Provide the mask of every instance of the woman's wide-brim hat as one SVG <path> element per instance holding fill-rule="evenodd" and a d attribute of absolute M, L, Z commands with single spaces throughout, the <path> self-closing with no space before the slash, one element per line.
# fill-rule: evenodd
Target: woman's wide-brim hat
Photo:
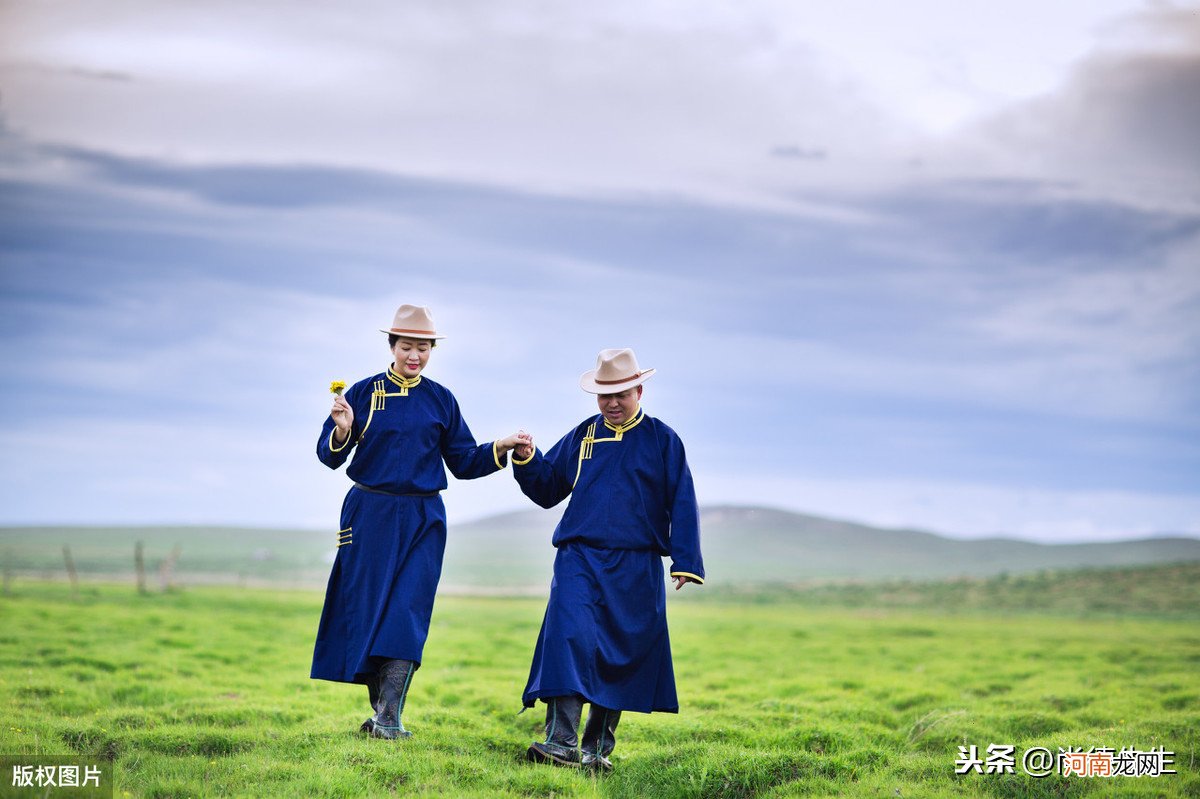
<path fill-rule="evenodd" d="M 387 329 L 381 328 L 381 332 L 406 338 L 435 340 L 445 338 L 437 333 L 429 308 L 422 306 L 403 304 L 396 310 L 391 328 Z"/>
<path fill-rule="evenodd" d="M 632 349 L 604 349 L 597 356 L 596 368 L 583 373 L 580 379 L 580 386 L 584 391 L 595 394 L 609 394 L 618 393 L 640 385 L 656 372 L 654 368 L 644 370 L 639 368 L 636 356 Z"/>

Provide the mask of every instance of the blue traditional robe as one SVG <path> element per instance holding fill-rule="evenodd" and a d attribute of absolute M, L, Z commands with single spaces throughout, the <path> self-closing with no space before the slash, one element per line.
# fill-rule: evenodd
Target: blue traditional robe
<path fill-rule="evenodd" d="M 672 558 L 671 574 L 703 581 L 698 509 L 693 483 L 681 440 L 670 427 L 639 409 L 627 423 L 615 427 L 600 414 L 584 422 L 561 439 L 544 456 L 537 449 L 527 461 L 514 460 L 514 474 L 524 494 L 547 509 L 570 495 L 570 502 L 552 538 L 556 556 L 550 596 L 522 700 L 528 708 L 539 698 L 576 694 L 597 705 L 616 710 L 678 712 L 678 707 L 666 619 L 662 557 Z"/>
<path fill-rule="evenodd" d="M 332 416 L 326 420 L 316 447 L 319 460 L 336 470 L 354 452 L 346 473 L 355 483 L 344 500 L 337 537 L 337 555 L 331 571 L 314 651 L 311 678 L 361 683 L 385 659 L 421 661 L 446 544 L 445 508 L 438 492 L 448 487 L 443 461 L 457 479 L 473 479 L 493 473 L 506 465 L 506 456 L 498 455 L 494 443 L 477 445 L 450 390 L 425 377 L 405 378 L 389 367 L 388 371 L 354 384 L 344 395 L 355 413 L 351 434 L 339 447 L 334 439 L 335 426 Z"/>

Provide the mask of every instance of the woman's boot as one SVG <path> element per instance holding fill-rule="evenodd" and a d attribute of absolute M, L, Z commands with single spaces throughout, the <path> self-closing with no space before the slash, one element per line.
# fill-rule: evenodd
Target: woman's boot
<path fill-rule="evenodd" d="M 374 712 L 372 716 L 365 720 L 359 729 L 364 732 L 370 732 L 372 727 L 377 719 L 379 710 L 379 672 L 367 675 L 366 684 L 369 694 L 369 703 Z"/>
<path fill-rule="evenodd" d="M 378 674 L 378 698 L 376 706 L 377 712 L 375 716 L 364 723 L 364 727 L 370 725 L 368 732 L 374 737 L 386 739 L 408 738 L 413 734 L 403 728 L 401 719 L 406 697 L 417 665 L 412 661 L 395 659 L 387 661 L 380 667 Z"/>

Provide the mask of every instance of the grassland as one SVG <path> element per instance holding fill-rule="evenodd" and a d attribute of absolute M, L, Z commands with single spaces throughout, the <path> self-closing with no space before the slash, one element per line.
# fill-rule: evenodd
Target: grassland
<path fill-rule="evenodd" d="M 978 613 L 1011 613 L 1099 618 L 1113 616 L 1167 618 L 1200 620 L 1200 562 L 1192 562 L 1138 567 L 1043 570 L 1027 574 L 945 580 L 826 581 L 792 584 L 743 584 L 711 586 L 698 598 L 714 602 L 784 603 L 806 607 L 911 609 L 945 614 Z"/>
<path fill-rule="evenodd" d="M 543 606 L 539 600 L 442 597 L 404 721 L 417 735 L 403 743 L 367 740 L 355 731 L 366 714 L 365 689 L 308 680 L 308 664 L 321 598 L 312 592 L 211 588 L 139 595 L 128 586 L 84 585 L 73 599 L 66 585 L 17 581 L 0 603 L 0 754 L 79 753 L 113 760 L 119 797 L 380 795 L 678 797 L 818 796 L 927 797 L 1194 796 L 1200 794 L 1200 634 L 1193 619 L 940 610 L 830 607 L 777 595 L 764 602 L 751 597 L 709 596 L 691 588 L 670 598 L 672 637 L 682 714 L 627 715 L 620 726 L 615 773 L 602 779 L 522 762 L 523 750 L 540 733 L 541 713 L 518 714 L 520 694 Z M 1176 753 L 1176 776 L 1110 779 L 953 774 L 959 745 L 989 745 L 1166 748 Z"/>

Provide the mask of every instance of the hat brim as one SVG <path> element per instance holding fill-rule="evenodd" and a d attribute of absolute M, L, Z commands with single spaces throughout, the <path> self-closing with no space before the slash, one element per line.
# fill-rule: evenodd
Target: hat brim
<path fill-rule="evenodd" d="M 597 370 L 593 369 L 582 374 L 580 380 L 580 387 L 586 392 L 594 394 L 611 394 L 618 393 L 642 384 L 656 372 L 656 368 L 650 368 L 641 371 L 638 375 L 633 376 L 628 379 L 614 383 L 613 382 L 599 383 L 595 380 Z"/>
<path fill-rule="evenodd" d="M 402 332 L 395 329 L 378 329 L 383 333 L 390 335 L 395 335 L 401 338 L 407 338 L 417 340 L 438 340 L 446 338 L 446 336 L 434 334 L 420 334 L 409 331 Z"/>

